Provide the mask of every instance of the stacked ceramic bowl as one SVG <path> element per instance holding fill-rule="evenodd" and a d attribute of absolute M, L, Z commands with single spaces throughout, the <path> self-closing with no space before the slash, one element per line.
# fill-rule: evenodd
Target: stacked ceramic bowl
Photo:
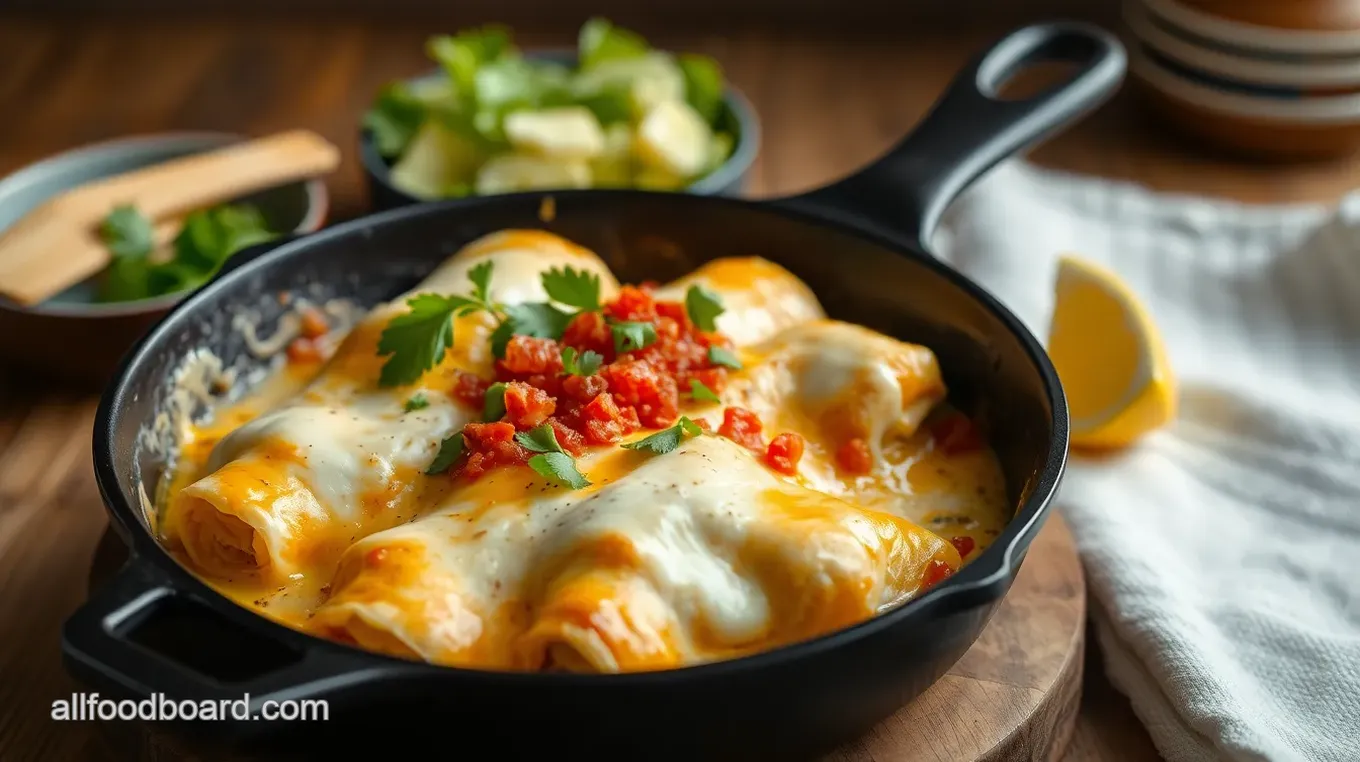
<path fill-rule="evenodd" d="M 1131 40 L 1132 72 L 1160 114 L 1175 126 L 1218 145 L 1264 157 L 1284 158 L 1334 156 L 1360 150 L 1360 3 L 1356 0 L 1124 0 L 1124 17 Z"/>

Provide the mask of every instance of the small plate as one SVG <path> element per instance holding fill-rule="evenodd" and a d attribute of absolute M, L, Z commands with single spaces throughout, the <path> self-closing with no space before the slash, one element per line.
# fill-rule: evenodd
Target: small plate
<path fill-rule="evenodd" d="M 102 384 L 111 374 L 125 351 L 189 291 L 134 302 L 96 303 L 97 275 L 35 306 L 22 306 L 0 296 L 0 361 L 29 371 L 84 383 Z M 246 136 L 211 132 L 178 132 L 116 139 L 65 152 L 30 165 L 0 180 L 0 230 L 7 228 L 45 200 L 61 192 L 95 180 L 246 140 Z M 314 232 L 323 226 L 330 206 L 324 181 L 314 179 L 279 186 L 237 200 L 256 204 L 272 228 L 299 234 Z"/>

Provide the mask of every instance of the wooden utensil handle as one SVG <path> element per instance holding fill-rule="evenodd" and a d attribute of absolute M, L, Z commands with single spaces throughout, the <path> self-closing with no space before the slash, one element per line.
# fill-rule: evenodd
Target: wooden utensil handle
<path fill-rule="evenodd" d="M 332 171 L 338 166 L 340 158 L 337 148 L 315 133 L 304 130 L 296 130 L 170 161 L 89 184 L 71 193 L 79 206 L 104 212 L 118 204 L 133 204 L 148 218 L 155 220 L 209 206 L 260 190 Z"/>

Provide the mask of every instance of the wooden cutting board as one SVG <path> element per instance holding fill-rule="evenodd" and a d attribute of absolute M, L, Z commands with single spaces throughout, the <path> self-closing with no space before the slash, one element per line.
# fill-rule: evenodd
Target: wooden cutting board
<path fill-rule="evenodd" d="M 1085 581 L 1072 536 L 1060 516 L 1054 514 L 1034 542 L 1015 584 L 978 641 L 939 682 L 867 735 L 826 756 L 821 762 L 932 762 L 1060 760 L 1073 731 L 1080 703 L 1085 641 Z M 224 758 L 195 756 L 175 748 L 163 737 L 152 734 L 134 722 L 100 723 L 100 734 L 118 758 L 158 762 L 224 762 Z M 126 552 L 116 536 L 107 532 L 95 554 L 90 583 L 95 586 L 119 569 Z"/>

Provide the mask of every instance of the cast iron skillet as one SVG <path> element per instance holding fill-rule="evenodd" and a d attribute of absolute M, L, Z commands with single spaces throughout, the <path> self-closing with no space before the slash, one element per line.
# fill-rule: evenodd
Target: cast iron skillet
<path fill-rule="evenodd" d="M 1040 345 L 995 298 L 927 253 L 930 234 L 949 200 L 1001 159 L 1045 137 L 1102 102 L 1121 82 L 1126 58 L 1116 39 L 1101 30 L 1076 23 L 1052 23 L 1018 29 L 970 64 L 917 129 L 876 163 L 833 185 L 790 198 L 762 201 L 621 190 L 515 194 L 401 208 L 293 240 L 237 266 L 181 303 L 130 354 L 98 410 L 93 443 L 97 480 L 115 528 L 132 551 L 128 565 L 65 623 L 63 649 L 69 671 L 105 696 L 175 700 L 238 699 L 248 694 L 251 712 L 264 712 L 274 699 L 325 699 L 329 721 L 202 721 L 166 726 L 191 743 L 289 756 L 339 758 L 430 745 L 446 756 L 488 759 L 585 753 L 596 759 L 762 759 L 811 756 L 866 730 L 928 687 L 966 651 L 1009 588 L 1057 488 L 1066 461 L 1068 418 L 1062 388 Z M 168 376 L 189 351 L 203 346 L 244 367 L 252 363 L 229 316 L 247 308 L 278 317 L 278 291 L 322 288 L 370 305 L 406 290 L 461 245 L 482 234 L 509 227 L 544 227 L 598 251 L 622 281 L 668 280 L 716 257 L 758 254 L 778 261 L 812 285 L 831 315 L 930 346 L 939 355 L 954 402 L 979 418 L 999 452 L 1016 515 L 991 548 L 926 596 L 857 626 L 807 642 L 737 660 L 664 672 L 621 675 L 512 674 L 446 668 L 388 658 L 301 634 L 240 608 L 186 572 L 157 544 L 138 505 L 139 485 L 152 494 L 160 460 L 138 437 L 165 403 Z M 1003 101 L 994 94 L 1007 77 L 1029 62 L 1054 59 L 1077 64 L 1075 78 L 1025 101 Z M 543 195 L 556 199 L 555 221 L 539 222 Z"/>

